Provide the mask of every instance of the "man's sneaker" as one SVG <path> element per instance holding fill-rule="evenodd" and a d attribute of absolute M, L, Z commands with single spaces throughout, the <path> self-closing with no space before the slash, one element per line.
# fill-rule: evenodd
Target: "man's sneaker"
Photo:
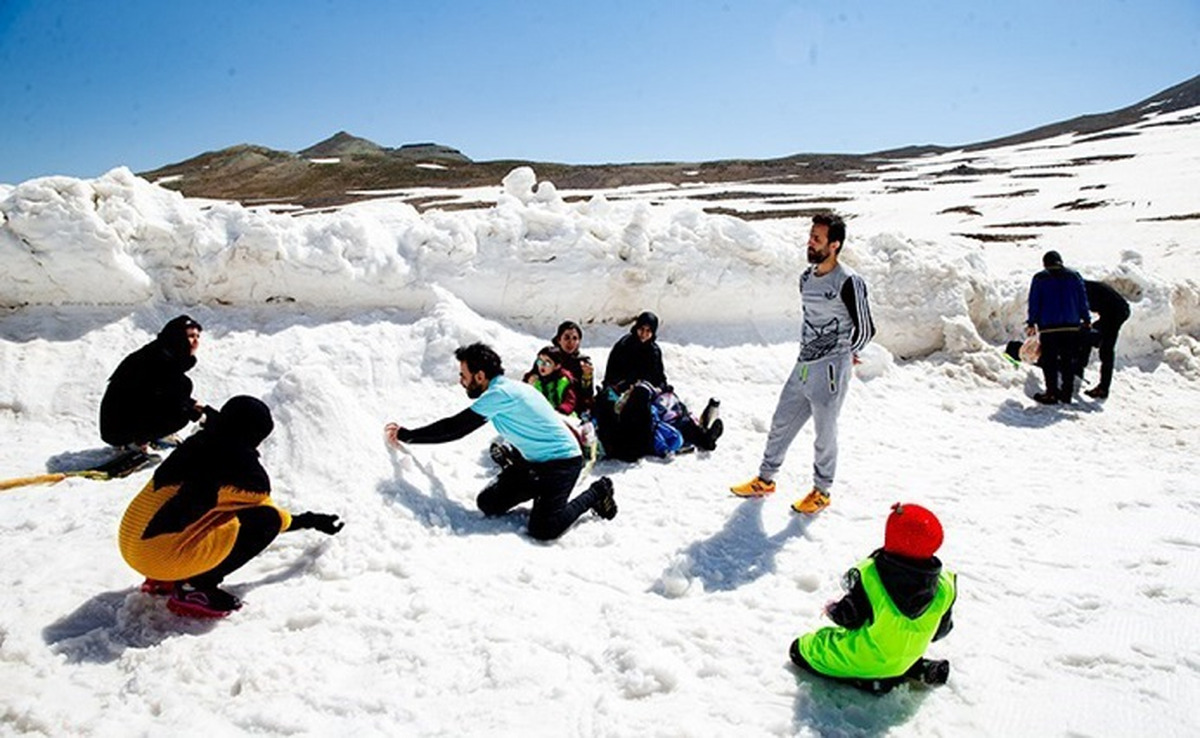
<path fill-rule="evenodd" d="M 1094 399 L 1106 399 L 1108 396 L 1108 390 L 1099 387 L 1095 387 L 1085 391 L 1084 394 Z"/>
<path fill-rule="evenodd" d="M 611 480 L 605 476 L 593 483 L 590 488 L 597 490 L 599 494 L 591 506 L 591 510 L 597 515 L 606 520 L 612 520 L 617 514 L 618 510 L 615 502 L 613 486 Z"/>
<path fill-rule="evenodd" d="M 516 450 L 507 444 L 498 442 L 493 442 L 490 446 L 489 451 L 490 457 L 502 470 L 514 465 L 518 458 Z"/>
<path fill-rule="evenodd" d="M 776 486 L 774 481 L 764 480 L 757 476 L 752 479 L 739 485 L 730 486 L 730 491 L 734 494 L 741 497 L 760 497 L 769 495 L 775 492 Z"/>
<path fill-rule="evenodd" d="M 146 578 L 141 585 L 140 592 L 152 595 L 164 596 L 172 594 L 175 589 L 175 582 Z"/>
<path fill-rule="evenodd" d="M 1056 395 L 1046 392 L 1033 394 L 1033 399 L 1040 404 L 1051 405 L 1057 404 L 1060 401 Z"/>
<path fill-rule="evenodd" d="M 792 509 L 796 512 L 809 515 L 817 513 L 829 506 L 830 502 L 830 495 L 824 491 L 814 487 L 810 493 L 804 498 L 792 504 Z"/>
<path fill-rule="evenodd" d="M 167 603 L 167 608 L 177 615 L 202 618 L 221 618 L 241 608 L 242 604 L 239 598 L 217 587 L 197 588 L 190 584 L 181 582 L 177 584 Z"/>

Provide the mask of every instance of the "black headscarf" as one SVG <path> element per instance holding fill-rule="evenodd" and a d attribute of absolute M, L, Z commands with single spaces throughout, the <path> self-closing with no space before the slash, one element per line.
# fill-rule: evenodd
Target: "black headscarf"
<path fill-rule="evenodd" d="M 183 371 L 187 371 L 195 365 L 196 359 L 192 356 L 187 335 L 188 329 L 193 328 L 203 331 L 202 326 L 188 315 L 180 315 L 164 325 L 155 338 L 154 343 L 180 366 Z"/>
<path fill-rule="evenodd" d="M 651 341 L 656 339 L 659 320 L 656 314 L 650 311 L 644 311 L 638 315 L 630 329 L 630 333 L 636 333 L 639 327 L 646 326 L 650 328 L 652 336 Z"/>
<path fill-rule="evenodd" d="M 666 389 L 667 383 L 660 349 L 656 341 L 656 337 L 659 320 L 653 312 L 646 311 L 638 315 L 629 333 L 618 340 L 611 350 L 606 367 L 604 384 L 621 391 L 639 381 L 647 381 L 659 389 Z M 652 334 L 650 340 L 643 342 L 636 335 L 637 329 L 643 325 L 648 326 Z"/>
<path fill-rule="evenodd" d="M 179 484 L 179 490 L 155 515 L 143 534 L 143 538 L 181 531 L 216 505 L 219 488 L 231 486 L 247 491 L 270 494 L 270 478 L 260 462 L 257 447 L 273 430 L 273 422 L 269 409 L 261 400 L 248 396 L 237 396 L 226 402 L 219 413 L 210 411 L 203 430 L 187 439 L 159 467 L 153 476 L 155 489 Z"/>

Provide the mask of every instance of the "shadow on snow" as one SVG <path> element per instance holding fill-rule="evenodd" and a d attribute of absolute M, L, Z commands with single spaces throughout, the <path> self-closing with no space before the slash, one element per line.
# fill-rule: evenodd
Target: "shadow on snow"
<path fill-rule="evenodd" d="M 887 734 L 894 728 L 909 722 L 916 714 L 931 688 L 914 683 L 906 683 L 883 695 L 874 695 L 851 686 L 824 679 L 796 667 L 789 661 L 786 667 L 792 670 L 796 679 L 797 691 L 794 703 L 793 724 L 799 734 L 805 728 L 825 738 L 859 736 L 875 736 Z"/>
<path fill-rule="evenodd" d="M 668 580 L 681 576 L 686 577 L 689 583 L 699 580 L 707 592 L 733 590 L 769 574 L 775 573 L 775 557 L 791 537 L 803 535 L 812 519 L 793 515 L 782 530 L 768 537 L 762 523 L 763 499 L 746 499 L 736 509 L 722 529 L 707 539 L 695 542 L 677 556 L 673 564 L 652 587 L 651 591 L 664 596 L 677 596 L 667 584 Z"/>
<path fill-rule="evenodd" d="M 110 663 L 117 660 L 127 649 L 143 649 L 153 647 L 176 635 L 198 635 L 210 632 L 218 625 L 220 619 L 201 619 L 178 616 L 166 609 L 165 597 L 146 594 L 135 588 L 100 593 L 80 605 L 76 610 L 45 627 L 42 632 L 43 639 L 53 652 L 63 655 L 69 663 Z M 327 545 L 325 541 L 309 546 L 300 557 L 288 567 L 254 581 L 224 587 L 241 598 L 260 587 L 277 583 L 306 574 Z"/>

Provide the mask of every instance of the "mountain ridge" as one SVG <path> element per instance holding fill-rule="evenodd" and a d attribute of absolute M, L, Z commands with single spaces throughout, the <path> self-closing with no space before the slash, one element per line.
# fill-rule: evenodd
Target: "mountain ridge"
<path fill-rule="evenodd" d="M 432 142 L 404 144 L 391 149 L 343 130 L 298 152 L 279 151 L 246 142 L 138 174 L 188 196 L 238 201 L 242 203 L 289 202 L 308 208 L 336 206 L 363 200 L 373 192 L 420 187 L 495 186 L 513 167 L 529 166 L 562 189 L 596 189 L 657 183 L 757 181 L 761 182 L 834 183 L 855 175 L 872 172 L 890 161 L 955 150 L 973 151 L 1032 142 L 1066 134 L 1101 136 L 1112 129 L 1136 123 L 1150 115 L 1200 107 L 1200 79 L 1199 75 L 1128 106 L 1106 113 L 1084 115 L 983 142 L 959 146 L 915 145 L 864 154 L 801 153 L 770 159 L 731 159 L 702 162 L 641 162 L 581 165 L 514 159 L 475 162 L 456 148 Z"/>

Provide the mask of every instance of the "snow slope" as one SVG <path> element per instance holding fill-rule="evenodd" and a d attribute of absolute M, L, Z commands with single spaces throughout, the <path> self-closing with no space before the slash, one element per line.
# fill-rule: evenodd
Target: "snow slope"
<path fill-rule="evenodd" d="M 1198 471 L 1200 270 L 1192 193 L 1200 177 L 1200 125 L 1180 113 L 1114 138 L 952 154 L 906 162 L 881 176 L 821 189 L 776 183 L 598 192 L 578 203 L 521 169 L 491 193 L 456 193 L 482 203 L 476 210 L 419 213 L 398 195 L 330 212 L 287 214 L 184 199 L 118 169 L 92 182 L 51 177 L 0 189 L 0 411 L 0 479 L 30 474 L 102 456 L 95 421 L 106 375 L 171 317 L 186 311 L 206 326 L 194 378 L 198 398 L 214 404 L 241 392 L 264 398 L 277 425 L 261 451 L 281 505 L 340 513 L 348 523 L 338 537 L 289 533 L 227 582 L 247 607 L 219 624 L 179 620 L 137 586 L 114 545 L 118 518 L 151 472 L 108 483 L 79 480 L 0 492 L 0 589 L 0 733 L 59 735 L 201 734 L 518 735 L 1196 735 L 1200 692 Z M 384 422 L 426 423 L 465 406 L 452 350 L 476 339 L 495 345 L 512 374 L 523 370 L 561 318 L 585 321 L 584 345 L 601 367 L 625 320 L 645 307 L 659 311 L 668 376 L 692 406 L 720 396 L 727 430 L 717 451 L 629 465 L 602 461 L 592 473 L 612 476 L 621 513 L 611 523 L 590 517 L 548 546 L 523 536 L 523 514 L 484 520 L 472 503 L 494 470 L 487 458 L 490 428 L 452 444 L 388 452 L 380 437 Z M 961 577 L 954 632 L 930 651 L 954 664 L 949 685 L 872 697 L 793 672 L 785 654 L 793 637 L 816 626 L 844 571 L 880 544 L 887 507 L 897 500 L 919 501 L 938 512 L 948 532 L 941 556 Z M 846 260 L 867 277 L 880 334 L 865 355 L 841 419 L 842 451 L 832 508 L 809 521 L 787 508 L 809 482 L 811 430 L 796 439 L 773 499 L 740 501 L 725 489 L 755 472 L 777 393 L 795 357 L 805 218 L 746 220 L 704 212 L 711 191 L 740 212 L 828 204 L 851 216 Z M 1044 409 L 1028 399 L 1041 377 L 1001 358 L 995 346 L 1019 333 L 1027 283 L 1049 247 L 1090 277 L 1111 279 L 1133 301 L 1111 400 Z M 1037 234 L 1020 241 L 978 241 L 990 233 Z M 1081 199 L 1102 205 L 1056 209 Z"/>

